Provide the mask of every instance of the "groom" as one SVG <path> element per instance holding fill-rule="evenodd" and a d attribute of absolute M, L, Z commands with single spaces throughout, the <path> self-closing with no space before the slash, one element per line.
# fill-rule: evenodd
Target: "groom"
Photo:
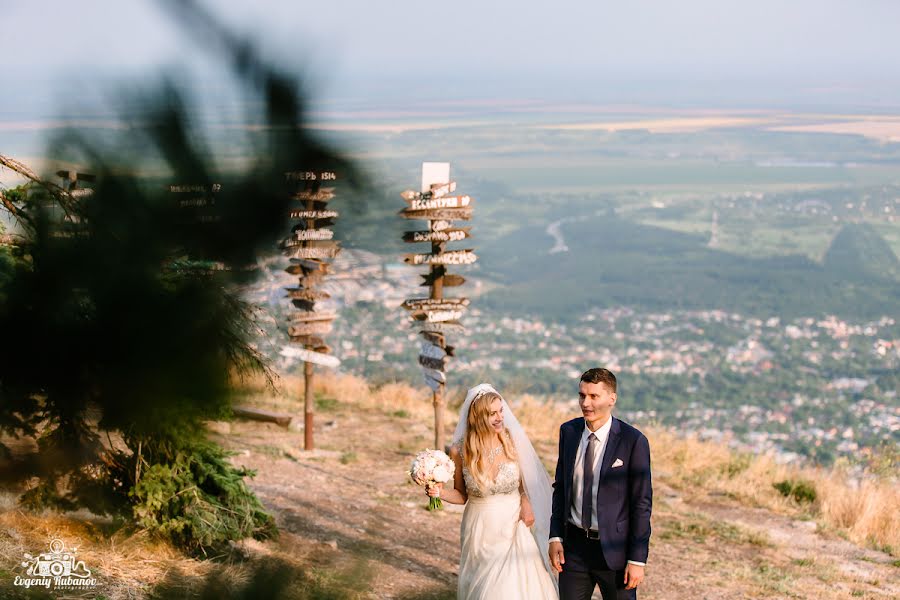
<path fill-rule="evenodd" d="M 604 368 L 593 368 L 582 374 L 579 386 L 579 399 L 583 416 L 564 423 L 560 429 L 559 452 L 553 493 L 549 551 L 551 564 L 559 573 L 560 600 L 589 600 L 595 585 L 599 585 L 604 600 L 636 599 L 636 588 L 643 580 L 649 545 L 652 491 L 648 440 L 640 431 L 610 414 L 617 400 L 617 384 L 615 374 Z"/>

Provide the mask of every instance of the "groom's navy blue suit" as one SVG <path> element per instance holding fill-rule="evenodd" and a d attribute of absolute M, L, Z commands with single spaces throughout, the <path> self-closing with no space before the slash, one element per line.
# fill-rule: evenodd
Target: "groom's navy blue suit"
<path fill-rule="evenodd" d="M 584 531 L 570 522 L 570 512 L 572 503 L 574 471 L 578 449 L 586 421 L 581 417 L 566 422 L 560 428 L 559 451 L 553 492 L 550 537 L 563 537 L 564 559 L 563 571 L 589 571 L 597 566 L 599 557 L 589 555 L 600 551 L 608 570 L 624 571 L 627 561 L 646 563 L 648 554 L 652 497 L 649 444 L 647 438 L 634 427 L 612 416 L 612 421 L 600 469 L 598 489 L 594 504 L 598 522 L 599 541 L 586 540 Z"/>

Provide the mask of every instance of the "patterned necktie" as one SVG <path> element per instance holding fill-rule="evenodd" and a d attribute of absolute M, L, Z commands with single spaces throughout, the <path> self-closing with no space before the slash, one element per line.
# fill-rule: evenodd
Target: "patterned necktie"
<path fill-rule="evenodd" d="M 595 455 L 599 442 L 594 433 L 591 433 L 588 438 L 583 467 L 583 475 L 582 479 L 583 483 L 581 517 L 582 527 L 587 530 L 591 529 L 591 522 L 592 492 L 594 473 L 593 465 Z"/>

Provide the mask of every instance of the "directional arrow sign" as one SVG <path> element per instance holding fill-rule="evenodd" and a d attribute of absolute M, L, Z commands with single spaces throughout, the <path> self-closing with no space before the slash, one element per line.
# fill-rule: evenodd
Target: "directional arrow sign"
<path fill-rule="evenodd" d="M 288 332 L 294 342 L 294 338 L 315 335 L 323 335 L 329 333 L 332 329 L 333 326 L 331 322 L 311 322 L 307 323 L 297 323 L 299 324 L 289 326 Z"/>
<path fill-rule="evenodd" d="M 292 287 L 290 288 L 285 288 L 288 292 L 287 297 L 294 299 L 308 300 L 312 301 L 329 299 L 330 295 L 326 292 L 318 290 L 314 290 L 296 287 Z"/>
<path fill-rule="evenodd" d="M 315 348 L 327 348 L 327 347 L 324 341 L 321 337 L 309 335 L 304 336 L 295 336 L 291 338 L 291 342 L 301 344 Z"/>
<path fill-rule="evenodd" d="M 431 343 L 426 342 L 421 345 L 420 356 L 429 357 L 435 359 L 442 359 L 446 357 L 447 353 L 441 346 Z"/>
<path fill-rule="evenodd" d="M 330 227 L 334 225 L 334 218 L 327 218 L 325 219 L 316 219 L 312 221 L 313 228 L 317 229 L 321 228 Z"/>
<path fill-rule="evenodd" d="M 408 310 L 457 310 L 462 307 L 466 307 L 470 302 L 468 298 L 450 298 L 442 299 L 420 298 L 413 298 L 403 302 L 401 306 Z"/>
<path fill-rule="evenodd" d="M 332 210 L 312 210 L 294 209 L 289 212 L 289 218 L 294 219 L 325 219 L 339 217 L 339 212 Z"/>
<path fill-rule="evenodd" d="M 440 385 L 446 383 L 446 375 L 441 371 L 432 369 L 425 367 L 427 368 L 423 368 L 423 375 L 425 382 L 432 390 L 436 391 L 439 389 Z"/>
<path fill-rule="evenodd" d="M 309 289 L 316 285 L 320 284 L 325 279 L 325 273 L 318 271 L 314 271 L 301 276 L 298 281 L 299 286 L 304 288 Z"/>
<path fill-rule="evenodd" d="M 451 208 L 462 208 L 469 207 L 471 203 L 471 197 L 467 195 L 462 196 L 447 196 L 436 198 L 415 200 L 409 201 L 410 207 L 406 210 L 425 210 Z"/>
<path fill-rule="evenodd" d="M 464 328 L 458 321 L 430 322 L 416 321 L 413 325 L 421 327 L 421 332 L 436 333 L 442 333 L 448 329 L 463 330 Z"/>
<path fill-rule="evenodd" d="M 168 185 L 168 191 L 174 193 L 183 193 L 214 192 L 218 192 L 221 188 L 221 184 L 216 184 L 214 183 L 209 186 L 203 185 Z"/>
<path fill-rule="evenodd" d="M 451 181 L 447 183 L 437 184 L 431 184 L 431 194 L 433 198 L 438 198 L 443 196 L 456 190 L 456 181 Z"/>
<path fill-rule="evenodd" d="M 292 247 L 300 245 L 305 245 L 306 247 L 319 248 L 335 248 L 339 247 L 340 242 L 329 240 L 301 240 L 290 238 L 287 239 L 281 244 L 285 247 Z"/>
<path fill-rule="evenodd" d="M 338 367 L 342 362 L 336 357 L 326 354 L 304 349 L 292 347 L 286 347 L 279 354 L 293 358 L 298 358 L 304 361 L 328 367 Z"/>
<path fill-rule="evenodd" d="M 311 271 L 321 271 L 325 273 L 330 273 L 330 266 L 328 263 L 324 263 L 316 259 L 295 258 L 291 258 L 290 261 L 293 265 L 298 266 Z"/>
<path fill-rule="evenodd" d="M 418 210 L 405 209 L 399 212 L 400 216 L 410 219 L 433 220 L 470 220 L 474 210 L 470 207 L 465 207 L 463 208 L 441 208 Z"/>
<path fill-rule="evenodd" d="M 336 181 L 337 179 L 336 173 L 331 171 L 290 171 L 285 173 L 286 180 L 291 181 Z"/>
<path fill-rule="evenodd" d="M 443 287 L 455 287 L 463 285 L 466 281 L 464 277 L 454 274 L 444 274 L 443 276 L 442 283 Z M 433 285 L 436 278 L 438 277 L 429 272 L 428 274 L 421 275 L 425 281 L 420 285 L 429 286 Z"/>
<path fill-rule="evenodd" d="M 324 312 L 320 313 L 314 312 L 294 312 L 289 315 L 289 320 L 291 324 L 306 322 L 325 321 L 329 322 L 334 320 L 338 316 L 333 312 Z"/>
<path fill-rule="evenodd" d="M 309 312 L 315 310 L 315 300 L 293 298 L 291 302 L 294 307 L 300 310 Z"/>
<path fill-rule="evenodd" d="M 285 250 L 285 254 L 293 258 L 315 258 L 320 259 L 333 258 L 340 252 L 341 248 L 336 246 L 332 247 L 309 247 L 305 248 L 297 247 L 290 247 Z"/>
<path fill-rule="evenodd" d="M 306 190 L 295 193 L 293 197 L 298 200 L 309 200 L 325 202 L 334 198 L 334 187 L 322 187 L 318 191 Z"/>
<path fill-rule="evenodd" d="M 427 377 L 435 380 L 441 383 L 446 383 L 446 376 L 444 372 L 439 370 L 429 369 L 423 369 L 423 374 Z"/>
<path fill-rule="evenodd" d="M 461 310 L 426 310 L 416 313 L 412 313 L 411 318 L 415 321 L 423 321 L 435 323 L 442 322 L 455 321 L 462 317 L 463 311 Z"/>
<path fill-rule="evenodd" d="M 419 364 L 427 368 L 442 371 L 446 369 L 446 365 L 444 360 L 432 358 L 420 355 L 418 359 Z"/>
<path fill-rule="evenodd" d="M 421 242 L 450 242 L 462 240 L 470 236 L 469 231 L 469 227 L 461 229 L 451 229 L 440 231 L 409 231 L 404 233 L 403 240 L 410 243 Z"/>
<path fill-rule="evenodd" d="M 198 207 L 203 207 L 215 204 L 215 199 L 210 197 L 211 198 L 202 197 L 193 198 L 183 199 L 179 201 L 179 205 L 181 208 Z"/>
<path fill-rule="evenodd" d="M 425 331 L 420 331 L 420 334 L 428 341 L 436 345 L 444 343 L 444 338 L 442 333 Z"/>
<path fill-rule="evenodd" d="M 282 247 L 292 247 L 304 245 L 308 247 L 317 247 L 321 248 L 330 247 L 336 247 L 339 243 L 330 239 L 333 232 L 326 230 L 301 230 L 294 233 L 296 235 L 301 233 L 305 235 L 301 237 L 286 238 L 282 243 Z M 327 235 L 319 236 L 315 236 L 322 231 L 327 232 Z M 311 237 L 306 237 L 307 232 L 314 235 Z"/>
<path fill-rule="evenodd" d="M 293 231 L 296 240 L 330 240 L 333 238 L 334 232 L 329 229 L 301 229 Z"/>
<path fill-rule="evenodd" d="M 414 265 L 429 264 L 452 265 L 462 265 L 476 263 L 477 257 L 470 248 L 465 250 L 457 250 L 445 252 L 438 254 L 409 254 L 405 256 L 404 262 Z"/>
<path fill-rule="evenodd" d="M 441 184 L 432 184 L 430 191 L 424 192 L 419 192 L 412 190 L 406 190 L 400 194 L 404 200 L 408 201 L 432 198 L 438 198 L 456 190 L 456 182 L 450 181 L 452 182 Z"/>

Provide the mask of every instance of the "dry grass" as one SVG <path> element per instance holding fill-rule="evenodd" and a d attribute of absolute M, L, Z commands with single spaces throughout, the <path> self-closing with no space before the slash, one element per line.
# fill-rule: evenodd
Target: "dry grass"
<path fill-rule="evenodd" d="M 26 512 L 16 509 L 15 494 L 4 492 L 0 498 L 0 548 L 0 557 L 4 566 L 18 565 L 26 552 L 35 555 L 40 552 L 47 552 L 51 540 L 57 538 L 63 540 L 69 548 L 77 547 L 77 559 L 83 561 L 88 568 L 102 574 L 103 581 L 112 582 L 99 591 L 110 597 L 130 597 L 136 590 L 144 590 L 164 580 L 174 568 L 188 577 L 204 577 L 213 566 L 206 562 L 187 558 L 175 548 L 140 532 L 134 533 L 123 530 L 114 531 L 112 523 L 83 511 L 61 514 L 48 511 L 41 513 Z"/>
<path fill-rule="evenodd" d="M 846 475 L 837 470 L 824 475 L 815 481 L 820 499 L 819 511 L 825 523 L 845 532 L 852 541 L 862 544 L 872 544 L 881 548 L 896 556 L 900 553 L 900 493 L 897 482 L 892 482 L 881 479 L 861 481 L 858 486 L 848 485 Z"/>
<path fill-rule="evenodd" d="M 655 427 L 646 429 L 653 450 L 654 470 L 663 475 L 668 483 L 685 490 L 698 489 L 701 493 L 718 492 L 734 498 L 747 505 L 761 507 L 787 514 L 808 513 L 828 528 L 833 528 L 857 544 L 870 545 L 895 555 L 900 554 L 900 492 L 896 481 L 875 476 L 857 482 L 841 467 L 826 469 L 790 466 L 777 463 L 771 454 L 751 455 L 738 453 L 724 445 L 687 437 L 680 437 L 665 429 Z M 774 484 L 784 481 L 807 481 L 816 491 L 816 501 L 805 505 L 783 495 L 775 489 Z"/>

